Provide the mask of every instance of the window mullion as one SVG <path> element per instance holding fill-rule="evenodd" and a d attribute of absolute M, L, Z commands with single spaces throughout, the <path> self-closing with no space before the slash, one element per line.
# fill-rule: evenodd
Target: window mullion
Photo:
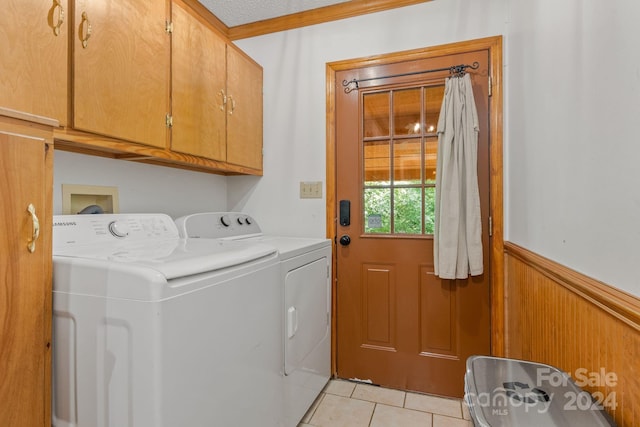
<path fill-rule="evenodd" d="M 421 87 L 421 92 L 421 125 L 420 127 L 421 131 L 420 154 L 421 198 L 421 206 L 420 210 L 421 216 L 420 220 L 421 224 L 421 234 L 425 235 L 425 194 L 426 172 L 426 141 L 425 136 L 426 128 L 426 113 L 425 109 L 426 101 L 426 94 L 425 87 Z"/>
<path fill-rule="evenodd" d="M 390 189 L 389 187 L 390 195 L 390 233 L 395 235 L 395 195 L 394 197 L 395 189 L 395 166 L 394 157 L 395 147 L 394 114 L 394 101 L 395 91 L 391 89 L 389 99 L 389 141 L 389 148 L 390 182 Z"/>

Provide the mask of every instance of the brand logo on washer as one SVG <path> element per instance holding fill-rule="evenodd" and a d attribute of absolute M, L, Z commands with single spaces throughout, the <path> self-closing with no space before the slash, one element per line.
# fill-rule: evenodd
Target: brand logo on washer
<path fill-rule="evenodd" d="M 74 221 L 69 221 L 65 222 L 54 222 L 53 225 L 55 227 L 71 226 L 75 226 L 78 224 Z"/>

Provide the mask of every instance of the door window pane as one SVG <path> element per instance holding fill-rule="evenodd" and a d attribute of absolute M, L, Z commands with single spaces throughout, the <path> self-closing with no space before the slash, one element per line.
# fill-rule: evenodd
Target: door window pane
<path fill-rule="evenodd" d="M 425 183 L 431 184 L 435 184 L 436 176 L 437 154 L 438 141 L 437 137 L 425 137 L 425 155 L 424 159 L 425 175 Z"/>
<path fill-rule="evenodd" d="M 394 232 L 408 234 L 422 234 L 422 193 L 421 188 L 396 188 L 394 191 Z"/>
<path fill-rule="evenodd" d="M 424 130 L 426 134 L 435 133 L 437 132 L 437 125 L 443 97 L 444 97 L 444 85 L 437 86 L 425 87 L 424 107 L 425 111 L 425 128 Z"/>
<path fill-rule="evenodd" d="M 421 181 L 421 139 L 408 139 L 404 140 L 399 140 L 395 141 L 393 147 L 394 181 L 396 184 L 401 183 L 405 184 L 410 183 L 419 184 Z"/>
<path fill-rule="evenodd" d="M 365 94 L 363 98 L 363 108 L 364 112 L 363 123 L 363 134 L 365 138 L 376 137 L 382 137 L 389 136 L 389 100 L 390 92 L 382 92 L 378 93 Z"/>
<path fill-rule="evenodd" d="M 390 221 L 391 203 L 391 195 L 389 187 L 384 189 L 366 189 L 364 192 L 364 228 L 366 233 L 390 233 L 391 227 Z"/>
<path fill-rule="evenodd" d="M 413 89 L 401 90 L 393 92 L 393 109 L 394 131 L 394 135 L 401 135 L 420 134 L 422 129 L 421 120 L 421 88 L 415 88 Z"/>
<path fill-rule="evenodd" d="M 380 185 L 388 185 L 390 180 L 390 145 L 389 141 L 375 141 L 371 142 L 364 142 L 364 179 L 365 185 L 371 186 Z"/>
<path fill-rule="evenodd" d="M 425 234 L 434 234 L 435 214 L 435 187 L 433 186 L 431 187 L 424 187 L 424 210 Z"/>

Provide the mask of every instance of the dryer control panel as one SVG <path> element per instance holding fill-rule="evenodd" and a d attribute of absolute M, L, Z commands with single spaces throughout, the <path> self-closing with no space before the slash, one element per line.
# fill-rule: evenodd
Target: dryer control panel
<path fill-rule="evenodd" d="M 244 213 L 232 212 L 206 212 L 193 214 L 176 219 L 176 223 L 181 237 L 204 238 L 233 238 L 252 237 L 262 235 L 261 230 L 256 221 L 250 216 Z"/>
<path fill-rule="evenodd" d="M 97 214 L 93 215 L 53 215 L 53 250 L 76 245 L 121 241 L 144 241 L 156 239 L 179 239 L 179 233 L 172 218 L 164 214 Z"/>

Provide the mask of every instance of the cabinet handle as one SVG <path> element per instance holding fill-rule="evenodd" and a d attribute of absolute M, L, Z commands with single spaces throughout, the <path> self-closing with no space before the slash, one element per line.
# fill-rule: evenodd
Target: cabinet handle
<path fill-rule="evenodd" d="M 92 31 L 92 27 L 86 12 L 83 12 L 81 16 L 82 16 L 82 19 L 80 25 L 80 34 L 82 45 L 83 48 L 87 48 L 88 44 L 88 41 L 91 36 Z M 86 24 L 86 31 L 82 31 L 85 26 L 85 22 Z"/>
<path fill-rule="evenodd" d="M 235 110 L 236 104 L 235 99 L 231 96 L 229 95 L 228 97 L 231 101 L 231 108 L 229 112 L 229 115 L 232 115 Z"/>
<path fill-rule="evenodd" d="M 227 97 L 224 90 L 220 90 L 219 93 L 222 99 L 222 103 L 220 107 L 220 110 L 224 111 L 226 103 L 227 103 Z"/>
<path fill-rule="evenodd" d="M 33 227 L 32 239 L 28 243 L 27 247 L 30 253 L 35 252 L 35 243 L 39 236 L 40 230 L 40 226 L 38 218 L 36 215 L 35 208 L 33 204 L 29 204 L 27 210 L 31 215 Z"/>
<path fill-rule="evenodd" d="M 61 28 L 64 22 L 65 18 L 65 12 L 63 7 L 59 0 L 54 0 L 54 5 L 52 9 L 52 15 L 55 11 L 55 9 L 59 8 L 59 10 L 57 22 L 53 27 L 53 31 L 55 36 L 58 36 L 60 34 Z"/>

